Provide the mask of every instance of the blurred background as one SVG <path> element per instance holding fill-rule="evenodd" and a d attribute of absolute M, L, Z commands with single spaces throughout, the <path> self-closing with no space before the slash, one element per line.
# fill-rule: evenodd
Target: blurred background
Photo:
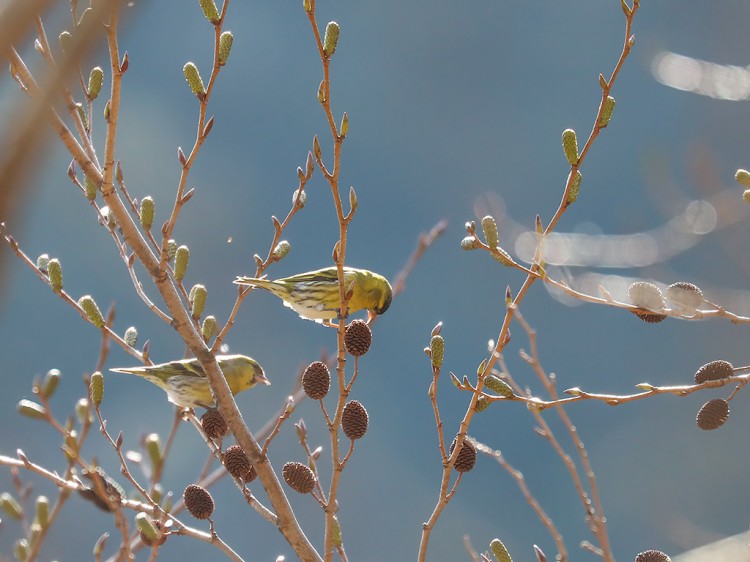
<path fill-rule="evenodd" d="M 349 558 L 362 562 L 415 559 L 422 525 L 435 505 L 441 472 L 433 413 L 426 393 L 432 372 L 423 350 L 436 323 L 442 321 L 447 352 L 438 397 L 448 433 L 454 432 L 470 398 L 450 385 L 447 372 L 472 376 L 501 327 L 506 285 L 516 292 L 524 278 L 482 253 L 461 251 L 464 223 L 490 213 L 497 218 L 503 247 L 523 260 L 536 213 L 546 225 L 558 205 L 569 169 L 559 144 L 562 130 L 574 128 L 583 147 L 600 102 L 599 73 L 609 76 L 622 48 L 625 22 L 618 1 L 514 2 L 381 1 L 359 3 L 319 0 L 317 11 L 321 29 L 331 19 L 341 24 L 341 37 L 332 65 L 332 104 L 337 116 L 347 110 L 351 126 L 343 150 L 342 187 L 355 186 L 361 204 L 350 231 L 348 263 L 394 277 L 412 253 L 420 234 L 445 218 L 449 227 L 421 260 L 389 312 L 378 321 L 352 397 L 367 406 L 371 429 L 357 447 L 342 480 L 339 517 Z M 635 47 L 612 92 L 618 102 L 612 120 L 585 160 L 580 197 L 559 224 L 553 275 L 595 295 L 599 284 L 621 299 L 634 279 L 695 282 L 711 301 L 749 315 L 746 207 L 733 177 L 737 167 L 749 167 L 750 4 L 728 0 L 706 3 L 644 2 L 634 24 Z M 207 312 L 225 321 L 237 294 L 231 280 L 254 272 L 253 253 L 265 255 L 273 235 L 271 215 L 285 216 L 314 135 L 330 150 L 326 120 L 316 98 L 322 70 L 301 2 L 232 2 L 226 21 L 235 43 L 208 107 L 216 122 L 188 181 L 197 193 L 183 210 L 174 237 L 192 250 L 186 285 L 203 282 L 209 290 Z M 666 395 L 614 408 L 590 401 L 568 407 L 596 471 L 614 552 L 623 562 L 652 547 L 673 555 L 748 529 L 750 491 L 744 484 L 750 404 L 744 391 L 732 401 L 729 422 L 716 432 L 701 432 L 694 416 L 705 400 L 730 394 L 728 388 L 678 398 Z M 535 283 L 520 309 L 537 333 L 542 366 L 557 375 L 560 389 L 578 386 L 594 392 L 631 393 L 636 383 L 689 384 L 697 367 L 716 358 L 747 365 L 747 327 L 720 321 L 644 323 L 622 310 L 572 302 Z M 131 195 L 155 197 L 158 226 L 168 217 L 180 172 L 176 148 L 193 146 L 198 106 L 181 71 L 192 60 L 208 80 L 214 35 L 197 2 L 132 2 L 124 12 L 120 48 L 128 53 L 117 153 Z M 3 244 L 0 307 L 3 391 L 0 395 L 0 454 L 13 455 L 19 446 L 35 462 L 63 472 L 59 438 L 43 423 L 18 416 L 16 403 L 31 394 L 32 380 L 57 367 L 64 378 L 51 406 L 63 420 L 86 390 L 81 377 L 95 368 L 101 335 L 56 296 Z M 52 137 L 33 158 L 34 174 L 25 180 L 13 215 L 0 218 L 32 259 L 45 252 L 62 262 L 66 289 L 74 298 L 91 293 L 102 308 L 116 307 L 116 332 L 135 325 L 157 363 L 182 356 L 185 348 L 172 329 L 147 312 L 98 219 L 65 175 L 71 158 Z M 554 556 L 553 543 L 508 475 L 489 457 L 481 457 L 438 522 L 430 547 L 430 560 L 467 560 L 463 535 L 480 551 L 499 536 L 517 561 L 532 560 L 532 543 Z M 251 355 L 261 362 L 274 385 L 240 395 L 238 403 L 251 429 L 261 427 L 285 401 L 299 368 L 335 349 L 334 332 L 300 319 L 270 295 L 258 291 L 246 300 L 227 342 L 230 352 Z M 522 404 L 497 404 L 475 417 L 470 431 L 524 473 L 528 485 L 563 533 L 572 560 L 597 560 L 577 546 L 589 536 L 580 502 L 560 459 L 538 435 Z M 142 380 L 105 372 L 104 415 L 113 434 L 123 430 L 125 447 L 136 450 L 145 434 L 156 432 L 166 439 L 174 414 L 162 391 Z M 307 189 L 307 205 L 284 234 L 293 250 L 268 273 L 280 277 L 328 265 L 338 232 L 330 191 L 317 169 Z M 251 510 L 227 479 L 214 488 L 216 531 L 243 556 L 252 560 L 296 559 L 282 538 Z M 103 531 L 119 536 L 110 519 L 79 498 L 71 498 L 49 537 L 40 559 L 84 560 Z M 184 425 L 167 464 L 164 482 L 177 496 L 195 479 L 207 454 L 200 438 Z M 219 551 L 201 542 L 175 537 L 162 546 L 161 559 L 219 559 Z M 536 377 L 517 355 L 529 342 L 518 324 L 504 356 L 516 380 L 540 393 Z M 297 514 L 316 547 L 323 542 L 321 512 L 311 498 L 289 493 Z M 7 123 L 24 101 L 5 64 L 0 70 L 0 123 Z M 275 466 L 306 459 L 288 422 L 269 454 Z M 294 412 L 309 428 L 311 445 L 329 447 L 318 405 L 305 402 Z M 109 446 L 95 433 L 83 451 L 116 476 L 119 469 Z M 50 39 L 70 26 L 63 1 L 44 17 Z M 3 517 L 0 554 L 10 555 L 20 527 Z M 103 94 L 94 106 L 96 149 L 103 154 Z M 32 70 L 43 67 L 31 40 L 18 46 Z M 107 367 L 129 366 L 134 359 L 113 345 Z M 102 44 L 83 67 L 109 66 Z M 33 478 L 34 494 L 56 495 L 49 483 Z M 13 490 L 9 470 L 0 470 L 0 491 Z M 567 438 L 553 411 L 546 416 L 565 444 Z M 149 296 L 158 294 L 143 276 Z"/>

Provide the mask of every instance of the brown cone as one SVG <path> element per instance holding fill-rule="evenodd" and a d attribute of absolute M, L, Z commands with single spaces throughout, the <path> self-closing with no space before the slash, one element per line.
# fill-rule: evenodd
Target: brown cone
<path fill-rule="evenodd" d="M 362 438 L 368 430 L 369 418 L 366 410 L 362 404 L 356 400 L 352 400 L 345 405 L 342 416 L 342 428 L 345 434 L 349 439 L 354 440 Z"/>
<path fill-rule="evenodd" d="M 186 507 L 193 517 L 203 520 L 210 517 L 214 509 L 214 500 L 208 491 L 204 488 L 196 484 L 192 484 L 186 487 L 183 495 Z"/>
<path fill-rule="evenodd" d="M 635 559 L 635 562 L 672 562 L 669 556 L 662 552 L 657 550 L 648 550 L 638 554 Z"/>
<path fill-rule="evenodd" d="M 234 445 L 227 448 L 223 455 L 223 463 L 230 474 L 236 478 L 242 478 L 246 476 L 252 465 L 242 447 L 238 445 Z"/>
<path fill-rule="evenodd" d="M 302 380 L 303 389 L 307 396 L 315 400 L 319 400 L 326 396 L 330 387 L 330 373 L 328 367 L 323 363 L 319 361 L 315 361 L 308 366 L 303 373 Z"/>
<path fill-rule="evenodd" d="M 310 493 L 313 489 L 315 485 L 315 477 L 311 469 L 307 466 L 298 462 L 286 462 L 282 470 L 282 475 L 287 484 L 293 489 L 299 493 L 304 494 Z"/>
<path fill-rule="evenodd" d="M 465 437 L 464 436 L 463 445 L 454 464 L 454 469 L 459 472 L 467 472 L 473 469 L 477 458 L 477 452 L 475 447 L 470 440 Z M 452 454 L 457 441 L 455 437 L 450 447 L 450 453 Z"/>
<path fill-rule="evenodd" d="M 224 437 L 228 432 L 228 425 L 219 411 L 215 409 L 209 409 L 201 417 L 201 425 L 204 432 L 210 439 L 218 439 Z"/>
<path fill-rule="evenodd" d="M 696 419 L 697 424 L 700 429 L 707 430 L 714 430 L 720 427 L 727 421 L 729 413 L 729 406 L 727 401 L 723 399 L 712 399 L 705 403 L 698 412 Z"/>
<path fill-rule="evenodd" d="M 372 342 L 372 333 L 370 328 L 367 323 L 361 320 L 354 320 L 347 326 L 345 334 L 345 347 L 348 353 L 356 357 L 363 355 L 368 351 Z"/>

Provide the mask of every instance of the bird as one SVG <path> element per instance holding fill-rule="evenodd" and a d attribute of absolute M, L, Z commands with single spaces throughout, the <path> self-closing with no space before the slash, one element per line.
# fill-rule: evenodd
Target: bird
<path fill-rule="evenodd" d="M 216 405 L 210 390 L 208 380 L 200 362 L 196 358 L 173 361 L 156 365 L 109 369 L 114 372 L 138 375 L 166 391 L 169 401 L 178 406 L 186 408 L 202 407 L 211 409 Z M 218 355 L 216 358 L 233 395 L 253 387 L 258 383 L 270 385 L 260 364 L 253 359 L 243 355 Z"/>
<path fill-rule="evenodd" d="M 262 288 L 282 299 L 284 305 L 294 310 L 303 318 L 332 325 L 330 321 L 340 317 L 340 297 L 337 267 L 333 266 L 274 280 L 238 276 L 234 284 Z M 391 304 L 393 292 L 390 284 L 386 278 L 368 270 L 349 267 L 343 267 L 344 285 L 347 292 L 351 292 L 345 316 L 351 313 L 364 309 L 368 310 L 368 322 L 387 311 Z"/>

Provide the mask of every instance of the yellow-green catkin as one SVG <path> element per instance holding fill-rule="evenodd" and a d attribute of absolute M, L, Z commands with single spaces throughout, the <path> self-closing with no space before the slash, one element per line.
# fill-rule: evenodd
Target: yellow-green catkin
<path fill-rule="evenodd" d="M 576 171 L 576 173 L 571 185 L 568 195 L 566 199 L 566 204 L 571 204 L 575 202 L 579 194 L 580 186 L 582 179 L 582 175 L 580 171 Z"/>
<path fill-rule="evenodd" d="M 19 562 L 25 562 L 29 553 L 29 544 L 27 539 L 23 538 L 20 538 L 15 542 L 13 551 L 16 558 Z"/>
<path fill-rule="evenodd" d="M 159 538 L 159 534 L 151 518 L 146 513 L 140 512 L 136 515 L 135 520 L 136 528 L 148 539 L 155 541 Z"/>
<path fill-rule="evenodd" d="M 323 47 L 326 56 L 331 57 L 334 53 L 337 47 L 337 43 L 339 38 L 340 30 L 339 23 L 332 21 L 327 24 L 325 31 Z"/>
<path fill-rule="evenodd" d="M 131 347 L 135 347 L 138 339 L 138 331 L 134 326 L 130 326 L 132 327 L 127 328 L 124 335 L 124 340 L 127 345 Z"/>
<path fill-rule="evenodd" d="M 491 541 L 490 545 L 490 549 L 497 561 L 498 562 L 512 562 L 512 559 L 507 549 L 504 544 L 500 540 L 496 538 Z"/>
<path fill-rule="evenodd" d="M 282 259 L 290 252 L 291 246 L 289 242 L 284 239 L 277 244 L 272 253 L 271 257 L 273 261 L 278 261 Z"/>
<path fill-rule="evenodd" d="M 102 68 L 97 66 L 93 68 L 90 72 L 87 90 L 87 96 L 92 100 L 96 99 L 101 91 L 103 83 L 104 74 Z"/>
<path fill-rule="evenodd" d="M 224 31 L 220 36 L 218 54 L 218 62 L 220 66 L 226 65 L 232 46 L 233 42 L 233 34 L 229 31 Z"/>
<path fill-rule="evenodd" d="M 98 328 L 102 328 L 105 323 L 104 319 L 100 310 L 93 298 L 89 295 L 85 295 L 79 299 L 78 304 L 84 311 L 89 321 Z"/>
<path fill-rule="evenodd" d="M 735 180 L 746 188 L 750 188 L 750 172 L 744 169 L 738 169 L 735 174 Z"/>
<path fill-rule="evenodd" d="M 47 267 L 50 259 L 48 254 L 45 253 L 38 256 L 36 262 L 36 266 L 41 272 L 47 273 Z"/>
<path fill-rule="evenodd" d="M 462 239 L 460 245 L 462 249 L 467 251 L 474 250 L 480 247 L 478 240 L 473 236 L 467 236 Z"/>
<path fill-rule="evenodd" d="M 168 260 L 171 261 L 174 259 L 177 249 L 177 244 L 175 240 L 171 239 L 167 241 L 167 246 L 166 251 Z"/>
<path fill-rule="evenodd" d="M 49 399 L 53 395 L 57 388 L 59 384 L 62 374 L 59 369 L 50 369 L 46 374 L 41 386 L 41 394 L 45 399 Z"/>
<path fill-rule="evenodd" d="M 575 131 L 571 129 L 565 129 L 562 134 L 562 144 L 565 156 L 571 166 L 578 163 L 579 156 L 577 138 Z"/>
<path fill-rule="evenodd" d="M 207 290 L 205 286 L 201 284 L 196 284 L 191 289 L 189 296 L 189 301 L 191 308 L 191 316 L 194 318 L 199 318 L 202 314 L 205 306 L 207 295 Z"/>
<path fill-rule="evenodd" d="M 104 386 L 104 382 L 102 373 L 96 370 L 91 376 L 89 387 L 89 391 L 91 399 L 93 404 L 98 407 L 101 403 L 103 399 Z"/>
<path fill-rule="evenodd" d="M 53 258 L 47 262 L 47 274 L 49 277 L 49 283 L 55 293 L 62 291 L 62 267 L 59 260 L 57 258 Z"/>
<path fill-rule="evenodd" d="M 499 238 L 497 226 L 495 221 L 493 217 L 488 215 L 481 220 L 482 227 L 487 245 L 491 248 L 496 248 L 499 244 Z"/>
<path fill-rule="evenodd" d="M 433 335 L 430 341 L 430 353 L 432 365 L 434 369 L 440 369 L 443 363 L 444 355 L 444 338 L 439 335 Z"/>
<path fill-rule="evenodd" d="M 81 424 L 91 420 L 91 416 L 89 408 L 89 402 L 87 398 L 80 398 L 76 403 L 74 410 L 76 415 L 78 419 Z"/>
<path fill-rule="evenodd" d="M 92 201 L 96 198 L 98 190 L 98 184 L 92 179 L 88 175 L 85 176 L 84 187 L 86 198 L 90 201 Z"/>
<path fill-rule="evenodd" d="M 504 265 L 509 267 L 515 265 L 510 255 L 502 248 L 498 246 L 494 250 L 491 255 L 497 261 Z"/>
<path fill-rule="evenodd" d="M 0 496 L 0 506 L 7 516 L 20 521 L 23 517 L 23 511 L 21 506 L 15 498 L 10 494 L 4 491 Z"/>
<path fill-rule="evenodd" d="M 39 496 L 36 501 L 36 521 L 42 529 L 46 528 L 49 524 L 49 499 L 45 496 Z"/>
<path fill-rule="evenodd" d="M 145 447 L 151 463 L 154 468 L 158 467 L 161 463 L 163 459 L 163 455 L 161 441 L 159 435 L 156 433 L 151 433 L 145 437 Z"/>
<path fill-rule="evenodd" d="M 196 65 L 191 62 L 189 62 L 184 65 L 183 70 L 185 78 L 193 93 L 198 96 L 201 96 L 205 94 L 205 87 Z"/>
<path fill-rule="evenodd" d="M 205 16 L 209 22 L 214 23 L 218 22 L 220 18 L 219 12 L 214 0 L 199 0 L 200 6 Z"/>
<path fill-rule="evenodd" d="M 610 121 L 616 103 L 614 97 L 608 96 L 603 103 L 603 107 L 601 115 L 599 122 L 600 127 L 606 127 Z"/>
<path fill-rule="evenodd" d="M 182 281 L 185 275 L 189 261 L 190 253 L 189 248 L 185 245 L 181 245 L 176 251 L 174 269 L 174 276 L 177 281 Z"/>
<path fill-rule="evenodd" d="M 342 546 L 343 542 L 342 537 L 342 533 L 340 524 L 336 516 L 333 517 L 332 540 L 332 544 L 334 548 L 338 548 Z"/>
<path fill-rule="evenodd" d="M 155 207 L 153 197 L 147 196 L 141 200 L 140 205 L 139 218 L 142 225 L 145 230 L 150 230 L 153 224 Z"/>
<path fill-rule="evenodd" d="M 17 408 L 20 414 L 33 419 L 46 419 L 46 409 L 42 405 L 27 399 L 23 399 L 18 402 Z"/>
<path fill-rule="evenodd" d="M 59 34 L 58 40 L 63 52 L 70 52 L 72 46 L 73 40 L 71 33 L 68 31 L 64 31 Z"/>
<path fill-rule="evenodd" d="M 504 381 L 498 377 L 494 375 L 490 374 L 485 378 L 484 382 L 484 386 L 489 389 L 501 396 L 508 398 L 512 397 L 514 394 L 512 388 Z"/>
<path fill-rule="evenodd" d="M 201 327 L 201 331 L 204 341 L 208 342 L 213 335 L 216 329 L 217 325 L 217 321 L 215 317 L 208 315 L 204 320 Z"/>

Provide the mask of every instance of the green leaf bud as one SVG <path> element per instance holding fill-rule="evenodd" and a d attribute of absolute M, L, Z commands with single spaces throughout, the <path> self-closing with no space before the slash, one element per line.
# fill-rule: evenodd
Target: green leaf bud
<path fill-rule="evenodd" d="M 326 100 L 327 99 L 325 81 L 322 80 L 319 85 L 319 87 L 317 93 L 317 98 L 319 102 L 319 103 L 323 104 Z"/>
<path fill-rule="evenodd" d="M 204 320 L 201 328 L 202 336 L 204 341 L 208 342 L 215 332 L 217 325 L 216 317 L 208 315 Z"/>
<path fill-rule="evenodd" d="M 300 192 L 299 190 L 295 190 L 293 194 L 292 201 L 294 205 L 299 205 L 300 208 L 304 207 L 306 202 L 306 198 L 307 196 L 304 190 Z M 297 199 L 299 194 L 299 200 Z"/>
<path fill-rule="evenodd" d="M 58 39 L 63 52 L 70 52 L 73 43 L 73 39 L 71 33 L 67 31 L 62 31 L 59 35 Z"/>
<path fill-rule="evenodd" d="M 327 57 L 331 57 L 335 53 L 340 32 L 340 28 L 338 23 L 334 21 L 330 21 L 326 26 L 323 45 L 324 52 Z"/>
<path fill-rule="evenodd" d="M 491 541 L 490 545 L 490 549 L 497 562 L 512 562 L 512 559 L 507 549 L 503 543 L 498 539 L 496 538 Z"/>
<path fill-rule="evenodd" d="M 433 369 L 438 369 L 442 367 L 444 356 L 444 338 L 439 335 L 433 335 L 430 341 L 430 353 Z"/>
<path fill-rule="evenodd" d="M 59 369 L 50 369 L 46 374 L 41 386 L 41 394 L 45 399 L 49 399 L 54 393 L 58 385 L 62 375 Z"/>
<path fill-rule="evenodd" d="M 21 520 L 23 517 L 23 511 L 21 506 L 15 498 L 10 494 L 4 491 L 0 496 L 0 508 L 10 517 L 17 520 Z"/>
<path fill-rule="evenodd" d="M 274 261 L 279 261 L 285 257 L 289 252 L 291 248 L 290 243 L 286 240 L 282 240 L 277 244 L 272 253 L 271 259 Z"/>
<path fill-rule="evenodd" d="M 123 338 L 126 344 L 131 347 L 135 347 L 137 342 L 138 337 L 138 333 L 135 327 L 131 326 L 126 330 Z"/>
<path fill-rule="evenodd" d="M 46 409 L 42 405 L 27 399 L 23 399 L 18 402 L 17 407 L 20 414 L 34 419 L 46 419 Z"/>
<path fill-rule="evenodd" d="M 13 551 L 16 558 L 19 562 L 26 562 L 29 552 L 29 544 L 26 538 L 20 538 L 15 542 Z"/>
<path fill-rule="evenodd" d="M 314 136 L 313 145 L 313 152 L 316 158 L 316 159 L 320 160 L 322 157 L 322 152 L 319 141 L 317 135 Z"/>
<path fill-rule="evenodd" d="M 91 417 L 89 407 L 89 402 L 87 398 L 80 398 L 77 402 L 75 406 L 75 412 L 76 416 L 81 424 L 91 420 Z"/>
<path fill-rule="evenodd" d="M 303 0 L 303 8 L 305 11 L 305 12 L 309 13 L 312 11 L 312 7 L 311 0 Z"/>
<path fill-rule="evenodd" d="M 145 447 L 153 468 L 156 469 L 161 463 L 163 459 L 163 454 L 162 447 L 159 435 L 156 433 L 151 433 L 145 437 Z"/>
<path fill-rule="evenodd" d="M 49 260 L 47 266 L 48 276 L 52 290 L 56 293 L 61 293 L 63 286 L 63 282 L 61 265 L 59 259 L 54 258 Z"/>
<path fill-rule="evenodd" d="M 100 405 L 103 399 L 104 386 L 104 382 L 102 373 L 96 370 L 91 376 L 89 384 L 89 393 L 93 404 L 97 407 Z"/>
<path fill-rule="evenodd" d="M 93 68 L 90 72 L 87 91 L 87 96 L 92 100 L 97 98 L 101 90 L 103 83 L 104 74 L 102 68 L 97 66 Z"/>
<path fill-rule="evenodd" d="M 220 66 L 226 65 L 231 49 L 233 42 L 233 34 L 229 31 L 224 31 L 220 36 L 218 54 L 218 62 Z"/>
<path fill-rule="evenodd" d="M 339 131 L 339 133 L 341 137 L 345 137 L 347 135 L 349 127 L 349 120 L 347 112 L 344 112 L 340 126 Z"/>
<path fill-rule="evenodd" d="M 174 269 L 174 276 L 177 281 L 182 281 L 185 275 L 189 260 L 190 255 L 189 248 L 185 245 L 181 245 L 176 251 Z"/>
<path fill-rule="evenodd" d="M 576 201 L 579 194 L 580 186 L 582 178 L 582 175 L 580 171 L 576 171 L 575 176 L 571 184 L 571 186 L 566 199 L 566 204 L 569 205 Z"/>
<path fill-rule="evenodd" d="M 356 193 L 352 185 L 350 186 L 349 195 L 350 213 L 356 212 L 358 205 L 358 199 Z"/>
<path fill-rule="evenodd" d="M 189 300 L 191 308 L 191 316 L 194 318 L 199 318 L 202 314 L 205 306 L 207 295 L 207 291 L 205 286 L 200 284 L 195 284 L 191 289 L 189 296 Z"/>
<path fill-rule="evenodd" d="M 743 201 L 746 203 L 750 203 L 750 189 L 748 189 L 743 192 Z"/>
<path fill-rule="evenodd" d="M 565 156 L 571 166 L 578 163 L 579 156 L 578 149 L 577 139 L 575 131 L 571 129 L 565 129 L 562 134 L 562 144 Z"/>
<path fill-rule="evenodd" d="M 109 122 L 111 110 L 111 100 L 107 100 L 107 101 L 103 110 L 103 114 L 105 121 Z"/>
<path fill-rule="evenodd" d="M 84 185 L 85 195 L 88 201 L 92 201 L 96 198 L 98 190 L 98 184 L 92 179 L 86 175 Z"/>
<path fill-rule="evenodd" d="M 599 73 L 599 84 L 602 90 L 605 90 L 608 86 L 607 80 L 606 79 L 603 74 Z"/>
<path fill-rule="evenodd" d="M 153 197 L 147 196 L 141 199 L 139 215 L 140 221 L 143 227 L 146 231 L 150 230 L 153 224 L 155 207 Z"/>
<path fill-rule="evenodd" d="M 47 497 L 43 496 L 39 496 L 36 501 L 36 521 L 43 529 L 47 527 L 49 523 L 49 501 Z"/>
<path fill-rule="evenodd" d="M 100 559 L 106 546 L 106 543 L 110 533 L 104 532 L 99 538 L 96 542 L 93 548 L 93 554 L 95 559 Z"/>
<path fill-rule="evenodd" d="M 739 183 L 745 187 L 750 188 L 750 172 L 744 169 L 738 169 L 735 174 L 735 180 Z"/>
<path fill-rule="evenodd" d="M 92 324 L 98 328 L 102 328 L 104 326 L 105 322 L 101 312 L 94 300 L 90 295 L 85 295 L 79 299 L 78 304 L 84 311 L 87 317 Z"/>
<path fill-rule="evenodd" d="M 473 236 L 467 236 L 461 240 L 460 246 L 464 250 L 474 250 L 480 247 L 479 241 Z"/>
<path fill-rule="evenodd" d="M 175 256 L 177 249 L 177 244 L 175 240 L 174 239 L 170 239 L 167 243 L 167 257 L 169 261 L 173 260 Z"/>
<path fill-rule="evenodd" d="M 221 19 L 216 5 L 213 0 L 199 0 L 200 6 L 207 20 L 213 24 L 217 23 Z"/>
<path fill-rule="evenodd" d="M 631 17 L 632 13 L 632 9 L 628 6 L 625 0 L 621 0 L 621 7 L 625 16 L 627 17 Z"/>
<path fill-rule="evenodd" d="M 496 248 L 499 244 L 499 238 L 497 226 L 495 221 L 493 217 L 488 215 L 481 220 L 482 227 L 487 245 L 491 248 Z"/>
<path fill-rule="evenodd" d="M 510 398 L 514 396 L 512 388 L 504 381 L 498 377 L 494 375 L 490 374 L 485 378 L 484 383 L 485 387 L 503 397 Z"/>
<path fill-rule="evenodd" d="M 603 103 L 603 107 L 601 115 L 599 122 L 599 126 L 603 128 L 607 126 L 611 118 L 616 103 L 614 98 L 610 96 L 607 96 Z"/>
<path fill-rule="evenodd" d="M 135 516 L 135 523 L 136 527 L 140 532 L 147 539 L 155 542 L 158 541 L 160 534 L 153 521 L 146 513 L 140 512 Z"/>
<path fill-rule="evenodd" d="M 192 92 L 199 97 L 205 95 L 205 88 L 201 77 L 195 63 L 189 62 L 184 65 L 183 70 L 186 80 L 189 85 Z"/>
<path fill-rule="evenodd" d="M 37 257 L 36 264 L 37 268 L 41 271 L 45 273 L 47 272 L 47 267 L 50 259 L 48 254 L 44 253 Z"/>

